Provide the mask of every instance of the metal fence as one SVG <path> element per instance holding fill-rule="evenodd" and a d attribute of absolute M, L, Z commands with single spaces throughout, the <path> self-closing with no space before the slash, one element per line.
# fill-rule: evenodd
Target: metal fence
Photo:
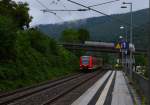
<path fill-rule="evenodd" d="M 135 72 L 133 72 L 133 79 L 138 85 L 141 91 L 144 95 L 145 96 L 147 97 L 148 100 L 149 94 L 149 83 L 148 79 L 146 79 L 142 76 L 138 74 Z"/>

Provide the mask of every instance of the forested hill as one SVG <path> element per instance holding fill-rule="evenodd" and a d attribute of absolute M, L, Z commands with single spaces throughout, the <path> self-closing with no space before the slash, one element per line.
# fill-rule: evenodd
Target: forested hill
<path fill-rule="evenodd" d="M 65 22 L 61 24 L 55 24 L 39 25 L 40 30 L 47 34 L 52 36 L 54 38 L 59 38 L 61 34 L 62 31 L 67 28 L 85 28 L 89 30 L 91 38 L 91 40 L 106 41 L 113 41 L 121 35 L 124 35 L 125 32 L 121 31 L 119 27 L 122 25 L 125 25 L 122 23 L 120 23 L 115 20 L 112 19 L 105 16 L 101 16 L 103 17 L 96 17 L 85 19 L 79 20 L 75 22 Z M 135 26 L 139 26 L 135 28 L 134 29 L 134 33 L 133 33 L 135 41 L 134 39 L 134 41 L 138 47 L 142 47 L 141 45 L 145 46 L 146 45 L 145 41 L 141 41 L 142 36 L 146 37 L 143 35 L 147 33 L 145 29 L 143 32 L 143 28 L 146 28 L 148 20 L 148 9 L 142 9 L 144 10 L 137 11 L 133 13 L 133 23 L 137 25 Z M 111 16 L 118 19 L 119 19 L 125 22 L 130 23 L 130 14 L 128 13 L 124 14 L 116 14 Z M 129 29 L 130 28 L 126 29 L 129 30 Z M 129 32 L 128 33 L 129 35 Z"/>

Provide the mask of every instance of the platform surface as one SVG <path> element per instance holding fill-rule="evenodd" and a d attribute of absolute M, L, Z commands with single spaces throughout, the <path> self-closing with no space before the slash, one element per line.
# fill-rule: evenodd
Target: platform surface
<path fill-rule="evenodd" d="M 90 88 L 83 94 L 75 101 L 70 105 L 88 105 L 88 104 L 92 99 L 98 90 L 102 85 L 103 83 L 111 73 L 111 71 L 109 71 L 101 78 Z"/>
<path fill-rule="evenodd" d="M 123 75 L 123 72 L 121 71 L 117 71 L 115 82 L 115 83 L 112 95 L 112 100 L 111 105 L 134 105 L 132 98 L 127 85 L 125 79 Z"/>
<path fill-rule="evenodd" d="M 104 88 L 102 90 L 100 95 L 99 93 L 98 99 L 94 100 L 95 104 L 92 104 L 93 105 L 106 105 L 107 101 L 111 105 L 134 105 L 133 100 L 131 96 L 131 94 L 128 88 L 127 83 L 125 79 L 124 75 L 122 71 L 109 71 L 103 76 L 92 86 L 76 100 L 70 105 L 91 105 L 90 101 L 91 102 L 93 98 L 96 94 L 97 92 L 98 94 L 98 89 L 101 88 L 104 82 L 109 76 L 110 74 L 110 77 L 107 82 Z M 111 93 L 109 93 L 110 88 L 114 77 L 115 77 L 115 83 L 113 88 L 112 86 L 113 90 L 111 90 Z M 107 95 L 108 95 L 111 94 L 112 97 L 111 97 L 109 101 L 107 99 Z"/>

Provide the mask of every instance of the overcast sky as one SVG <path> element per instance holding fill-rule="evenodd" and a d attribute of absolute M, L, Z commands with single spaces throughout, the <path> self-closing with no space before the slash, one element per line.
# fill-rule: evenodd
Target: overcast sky
<path fill-rule="evenodd" d="M 103 16 L 99 14 L 92 11 L 82 12 L 56 12 L 57 14 L 57 16 L 54 15 L 49 13 L 44 13 L 41 11 L 39 10 L 46 9 L 38 3 L 37 0 L 15 0 L 13 1 L 18 1 L 27 2 L 29 4 L 30 10 L 30 15 L 33 16 L 33 21 L 32 19 L 31 26 L 33 26 L 39 24 L 45 24 L 56 23 L 60 23 L 64 21 L 73 21 L 73 22 L 78 19 L 89 18 L 87 17 L 92 17 Z M 133 4 L 133 9 L 134 11 L 146 8 L 150 7 L 149 6 L 149 0 L 122 0 L 109 4 L 101 5 L 93 8 L 96 9 L 100 11 L 110 15 L 110 14 L 123 13 L 128 12 L 129 10 L 129 8 L 123 9 L 119 8 L 122 6 L 122 2 L 132 2 Z M 80 9 L 84 7 L 82 7 L 77 5 L 67 1 L 68 0 L 38 0 L 41 2 L 50 9 Z M 106 2 L 109 1 L 113 1 L 111 0 L 73 0 L 75 1 L 83 4 L 87 6 L 94 5 L 100 3 Z M 57 2 L 58 1 L 60 2 Z"/>

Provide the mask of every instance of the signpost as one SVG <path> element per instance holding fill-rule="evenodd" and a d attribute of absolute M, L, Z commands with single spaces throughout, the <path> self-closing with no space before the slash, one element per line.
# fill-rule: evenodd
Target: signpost
<path fill-rule="evenodd" d="M 118 49 L 129 49 L 129 46 L 128 41 L 127 43 L 124 39 L 120 39 L 115 45 L 115 48 Z"/>
<path fill-rule="evenodd" d="M 121 49 L 121 47 L 122 47 L 120 43 L 116 43 L 115 46 L 116 49 Z"/>
<path fill-rule="evenodd" d="M 128 42 L 126 42 L 126 39 L 125 41 L 121 35 L 119 39 L 119 40 L 115 45 L 115 49 L 120 49 L 121 57 L 122 68 L 123 67 L 125 66 L 125 72 L 126 74 L 127 66 L 127 57 L 129 46 Z"/>

